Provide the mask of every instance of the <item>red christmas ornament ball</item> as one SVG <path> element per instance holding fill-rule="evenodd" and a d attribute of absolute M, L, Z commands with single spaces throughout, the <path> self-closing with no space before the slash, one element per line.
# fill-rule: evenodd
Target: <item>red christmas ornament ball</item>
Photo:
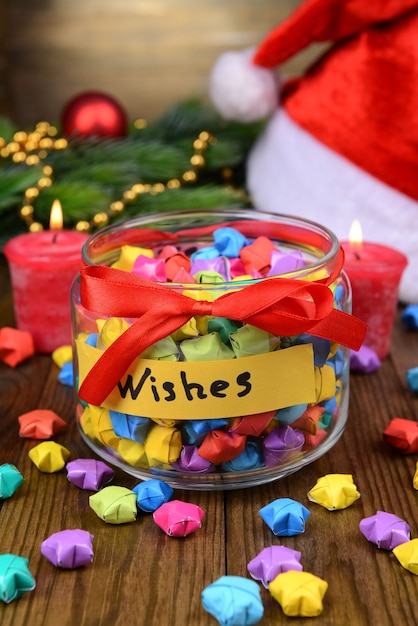
<path fill-rule="evenodd" d="M 71 136 L 109 138 L 118 138 L 125 137 L 127 133 L 127 117 L 125 112 L 121 105 L 112 97 L 107 94 L 100 92 L 83 92 L 70 100 L 66 105 L 62 113 L 61 122 L 62 131 L 64 135 Z"/>

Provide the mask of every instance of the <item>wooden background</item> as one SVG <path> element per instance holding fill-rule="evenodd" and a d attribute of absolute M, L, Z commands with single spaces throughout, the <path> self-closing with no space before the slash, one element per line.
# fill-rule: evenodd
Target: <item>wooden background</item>
<path fill-rule="evenodd" d="M 0 76 L 0 100 L 2 107 L 17 124 L 29 126 L 43 119 L 53 122 L 58 121 L 64 106 L 73 96 L 83 91 L 102 90 L 118 99 L 127 112 L 130 120 L 140 117 L 151 119 L 164 111 L 172 103 L 190 97 L 206 98 L 208 72 L 221 51 L 256 46 L 272 28 L 290 14 L 302 0 L 0 0 L 0 37 L 1 41 Z M 292 59 L 284 68 L 287 72 L 300 72 L 318 51 L 313 47 Z"/>

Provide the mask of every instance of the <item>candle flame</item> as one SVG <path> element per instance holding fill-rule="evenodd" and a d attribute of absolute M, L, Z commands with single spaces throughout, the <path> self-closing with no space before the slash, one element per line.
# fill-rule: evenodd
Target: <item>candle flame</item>
<path fill-rule="evenodd" d="M 61 203 L 58 199 L 55 199 L 52 205 L 50 215 L 50 230 L 62 230 L 63 226 L 63 215 Z"/>
<path fill-rule="evenodd" d="M 363 241 L 362 227 L 359 220 L 354 219 L 351 225 L 349 232 L 349 240 L 350 244 L 355 246 L 361 249 Z"/>

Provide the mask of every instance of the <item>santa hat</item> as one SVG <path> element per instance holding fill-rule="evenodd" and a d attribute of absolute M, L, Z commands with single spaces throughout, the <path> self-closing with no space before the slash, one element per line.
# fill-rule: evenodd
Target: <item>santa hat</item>
<path fill-rule="evenodd" d="M 353 218 L 360 217 L 366 239 L 394 246 L 408 255 L 410 263 L 402 281 L 400 295 L 403 300 L 418 302 L 418 0 L 307 0 L 293 14 L 270 33 L 256 50 L 226 53 L 219 58 L 210 76 L 210 95 L 219 112 L 228 119 L 248 121 L 271 115 L 270 120 L 249 157 L 247 183 L 256 208 L 277 212 L 296 214 L 323 222 L 341 238 L 346 238 Z M 331 46 L 319 60 L 315 61 L 301 78 L 284 81 L 277 78 L 276 67 L 314 42 L 330 42 Z"/>

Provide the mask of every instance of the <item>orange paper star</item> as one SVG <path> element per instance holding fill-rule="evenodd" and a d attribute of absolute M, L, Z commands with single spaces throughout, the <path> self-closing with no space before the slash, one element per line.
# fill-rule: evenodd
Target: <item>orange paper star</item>
<path fill-rule="evenodd" d="M 66 422 L 61 417 L 51 410 L 36 409 L 21 415 L 18 419 L 20 425 L 19 434 L 21 437 L 44 440 L 49 439 L 66 426 Z"/>

